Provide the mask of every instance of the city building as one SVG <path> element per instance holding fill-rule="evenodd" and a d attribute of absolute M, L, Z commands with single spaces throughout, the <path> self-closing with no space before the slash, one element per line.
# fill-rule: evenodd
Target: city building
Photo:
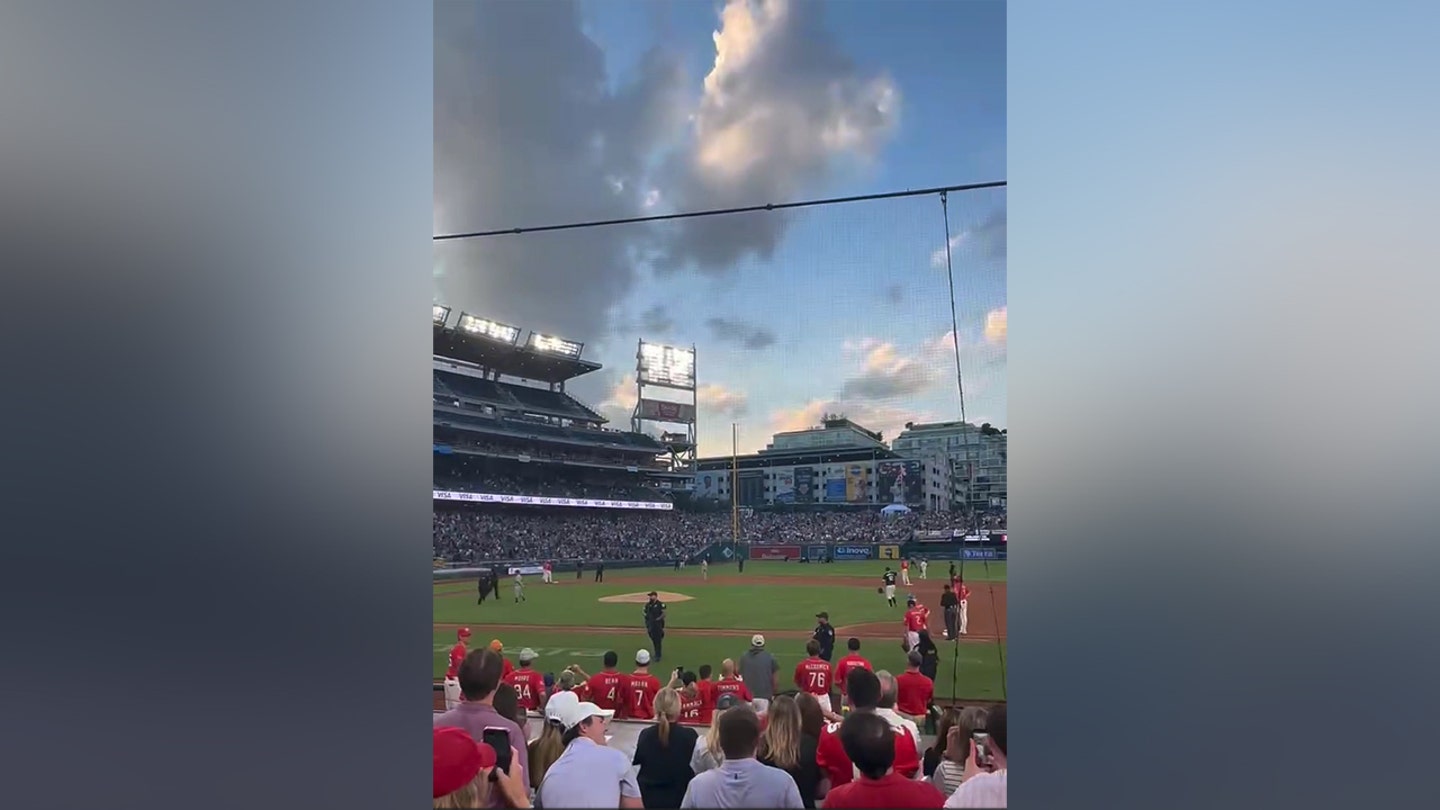
<path fill-rule="evenodd" d="M 988 424 L 978 426 L 957 421 L 936 423 L 907 423 L 906 428 L 892 443 L 892 450 L 901 457 L 942 461 L 951 471 L 952 498 L 955 504 L 966 504 L 977 510 L 1001 511 L 1006 508 L 1008 500 L 1007 475 L 1007 433 Z M 973 488 L 970 468 L 973 463 Z"/>

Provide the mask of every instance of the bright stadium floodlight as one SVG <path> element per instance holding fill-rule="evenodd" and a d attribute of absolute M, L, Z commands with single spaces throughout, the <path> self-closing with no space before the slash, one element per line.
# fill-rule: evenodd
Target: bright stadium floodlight
<path fill-rule="evenodd" d="M 485 337 L 505 343 L 513 344 L 517 341 L 520 334 L 520 329 L 488 319 L 481 318 L 463 312 L 457 322 L 457 328 L 466 333 Z"/>
<path fill-rule="evenodd" d="M 432 305 L 432 320 L 435 325 L 444 326 L 450 313 L 450 307 L 436 304 Z"/>
<path fill-rule="evenodd" d="M 640 374 L 643 382 L 688 389 L 693 388 L 695 383 L 695 354 L 692 349 L 668 346 L 657 344 L 641 343 L 639 351 L 640 357 Z"/>
<path fill-rule="evenodd" d="M 578 358 L 583 348 L 583 344 L 553 336 L 532 332 L 528 341 L 529 348 L 535 351 L 559 355 L 569 358 Z"/>

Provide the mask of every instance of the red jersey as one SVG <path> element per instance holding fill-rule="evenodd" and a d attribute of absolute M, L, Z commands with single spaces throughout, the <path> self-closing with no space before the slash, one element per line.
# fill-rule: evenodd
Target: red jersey
<path fill-rule="evenodd" d="M 905 627 L 907 631 L 916 632 L 927 628 L 928 620 L 928 608 L 919 605 L 906 611 L 904 618 Z"/>
<path fill-rule="evenodd" d="M 629 676 L 628 690 L 627 718 L 646 720 L 654 719 L 654 710 L 653 705 L 655 697 L 662 686 L 657 677 L 646 672 L 637 671 Z"/>
<path fill-rule="evenodd" d="M 551 563 L 547 562 L 543 564 L 542 570 L 545 572 L 551 572 L 552 570 Z"/>
<path fill-rule="evenodd" d="M 681 705 L 680 722 L 690 724 L 699 724 L 703 723 L 702 716 L 705 711 L 705 700 L 703 694 L 697 690 L 693 696 L 682 690 L 679 694 Z"/>
<path fill-rule="evenodd" d="M 903 714 L 918 716 L 925 714 L 934 693 L 934 683 L 927 677 L 917 671 L 907 671 L 896 676 L 897 688 L 896 710 Z"/>
<path fill-rule="evenodd" d="M 822 659 L 815 657 L 810 657 L 797 664 L 794 674 L 794 682 L 800 690 L 817 696 L 830 694 L 832 671 L 830 665 Z"/>
<path fill-rule="evenodd" d="M 544 693 L 544 678 L 542 674 L 533 669 L 527 667 L 518 669 L 505 678 L 505 682 L 511 684 L 517 692 L 519 704 L 528 711 L 539 711 L 541 698 Z"/>
<path fill-rule="evenodd" d="M 822 728 L 817 748 L 816 762 L 830 778 L 833 788 L 850 782 L 857 776 L 853 764 L 845 752 L 839 736 L 840 723 L 829 723 Z M 895 736 L 895 757 L 893 767 L 894 773 L 911 780 L 920 769 L 918 744 L 907 728 L 892 726 Z"/>
<path fill-rule="evenodd" d="M 742 700 L 749 702 L 753 700 L 753 695 L 745 684 L 737 678 L 723 678 L 715 683 L 714 690 L 715 700 L 717 701 L 722 694 L 735 694 Z"/>
<path fill-rule="evenodd" d="M 698 723 L 708 725 L 712 722 L 715 703 L 717 698 L 716 683 L 707 679 L 696 681 L 695 686 L 701 700 L 700 712 Z"/>
<path fill-rule="evenodd" d="M 588 693 L 588 700 L 594 703 L 600 708 L 620 712 L 626 705 L 629 676 L 613 671 L 602 671 L 590 677 L 585 685 Z"/>
<path fill-rule="evenodd" d="M 967 585 L 961 584 L 959 587 L 959 593 L 958 598 L 961 600 L 967 600 L 970 594 L 970 590 Z"/>
<path fill-rule="evenodd" d="M 873 667 L 864 657 L 857 653 L 850 653 L 843 657 L 836 663 L 834 668 L 835 678 L 839 685 L 841 695 L 845 694 L 846 676 L 851 669 L 858 667 L 868 670 L 873 671 Z"/>
<path fill-rule="evenodd" d="M 502 659 L 503 664 L 502 671 L 502 681 L 506 681 L 516 668 L 509 659 Z"/>
<path fill-rule="evenodd" d="M 901 562 L 901 571 L 908 570 L 909 566 L 908 560 L 906 560 Z"/>
<path fill-rule="evenodd" d="M 927 781 L 918 781 L 905 778 L 896 773 L 890 773 L 877 780 L 862 778 L 831 790 L 823 801 L 823 808 L 837 808 L 843 810 L 869 808 L 942 808 L 946 800 L 945 795 Z"/>
<path fill-rule="evenodd" d="M 446 680 L 458 678 L 458 670 L 467 654 L 466 646 L 462 643 L 458 643 L 450 650 L 448 667 L 445 676 Z"/>

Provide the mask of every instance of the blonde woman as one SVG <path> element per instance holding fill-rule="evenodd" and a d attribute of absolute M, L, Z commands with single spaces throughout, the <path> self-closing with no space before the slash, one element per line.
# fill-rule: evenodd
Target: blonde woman
<path fill-rule="evenodd" d="M 681 709 L 681 697 L 674 688 L 666 687 L 658 692 L 654 700 L 656 723 L 642 730 L 637 739 L 633 763 L 638 768 L 637 781 L 645 808 L 678 808 L 694 775 L 690 762 L 698 740 L 698 731 L 679 724 Z"/>
<path fill-rule="evenodd" d="M 563 732 L 560 721 L 547 705 L 544 711 L 545 721 L 542 726 L 539 736 L 528 744 L 528 764 L 533 785 L 539 785 L 543 780 L 545 773 L 564 751 Z M 555 705 L 557 711 L 565 702 L 559 700 Z"/>
<path fill-rule="evenodd" d="M 824 796 L 822 788 L 823 773 L 816 762 L 817 739 L 803 733 L 802 713 L 796 698 L 782 694 L 772 702 L 767 713 L 767 725 L 759 743 L 756 758 L 764 764 L 787 772 L 794 780 L 805 808 L 814 808 L 818 799 Z"/>
<path fill-rule="evenodd" d="M 724 713 L 741 702 L 733 694 L 722 694 L 717 701 L 711 724 L 705 736 L 698 738 L 691 759 L 691 767 L 694 774 L 698 775 L 706 771 L 720 766 L 724 761 L 724 755 L 720 745 L 719 732 L 719 722 Z"/>
<path fill-rule="evenodd" d="M 451 727 L 433 729 L 433 807 L 437 810 L 478 810 L 494 807 L 494 791 L 498 791 L 503 806 L 520 809 L 531 807 L 523 785 L 518 751 L 512 748 L 509 773 L 497 771 L 495 752 L 488 744 L 478 743 L 463 729 Z M 490 779 L 492 772 L 496 775 L 493 786 Z"/>

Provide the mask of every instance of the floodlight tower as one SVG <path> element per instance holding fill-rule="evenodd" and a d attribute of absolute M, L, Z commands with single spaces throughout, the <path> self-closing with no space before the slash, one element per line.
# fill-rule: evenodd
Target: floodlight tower
<path fill-rule="evenodd" d="M 694 474 L 696 466 L 698 400 L 696 381 L 695 347 L 684 348 L 646 342 L 642 339 L 637 342 L 636 369 L 636 404 L 632 416 L 631 430 L 639 433 L 647 422 L 662 426 L 661 442 L 667 447 L 672 471 Z M 647 399 L 647 389 L 663 389 L 679 395 L 679 399 Z M 668 428 L 677 426 L 682 430 L 671 432 Z"/>

